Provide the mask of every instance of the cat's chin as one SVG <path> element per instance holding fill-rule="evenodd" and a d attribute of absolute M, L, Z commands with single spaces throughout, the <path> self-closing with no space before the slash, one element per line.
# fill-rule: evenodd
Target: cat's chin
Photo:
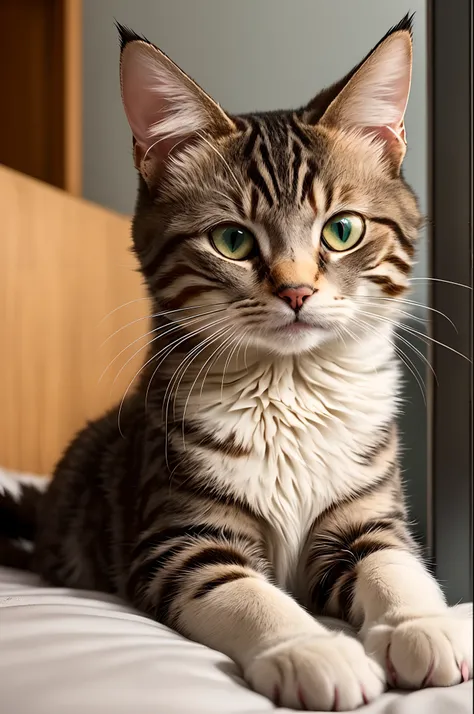
<path fill-rule="evenodd" d="M 325 327 L 313 326 L 306 325 L 302 323 L 292 323 L 292 324 L 268 330 L 263 334 L 256 336 L 254 340 L 259 347 L 263 347 L 270 352 L 274 354 L 287 355 L 294 355 L 299 354 L 313 350 L 332 340 L 336 337 L 333 331 Z"/>

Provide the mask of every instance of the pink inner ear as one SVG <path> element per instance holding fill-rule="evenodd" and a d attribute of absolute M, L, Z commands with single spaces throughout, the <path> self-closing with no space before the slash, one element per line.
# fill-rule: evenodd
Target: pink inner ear
<path fill-rule="evenodd" d="M 398 32 L 382 42 L 362 65 L 329 107 L 321 122 L 326 122 L 341 128 L 357 128 L 363 133 L 382 142 L 385 153 L 393 156 L 395 163 L 399 165 L 405 153 L 406 141 L 404 123 L 404 116 L 409 94 L 411 78 L 411 39 L 407 32 Z"/>
<path fill-rule="evenodd" d="M 214 101 L 191 79 L 170 60 L 155 47 L 143 41 L 137 40 L 126 45 L 122 53 L 121 62 L 122 97 L 125 111 L 135 139 L 134 152 L 135 164 L 143 174 L 150 176 L 156 174 L 174 149 L 182 149 L 193 137 L 197 137 L 202 130 L 212 131 L 219 135 L 235 129 L 233 123 Z"/>
<path fill-rule="evenodd" d="M 180 145 L 187 137 L 184 131 L 182 136 L 153 136 L 152 127 L 169 117 L 170 103 L 165 91 L 164 79 L 160 75 L 160 64 L 152 57 L 153 50 L 138 42 L 132 44 L 125 48 L 122 58 L 122 92 L 124 108 L 136 142 L 134 153 L 137 168 L 147 159 L 153 158 L 154 163 L 160 164 L 166 159 L 175 146 Z"/>
<path fill-rule="evenodd" d="M 397 127 L 387 126 L 377 127 L 375 130 L 378 137 L 385 141 L 387 145 L 398 144 L 402 146 L 406 146 L 406 136 L 405 127 L 403 121 Z"/>
<path fill-rule="evenodd" d="M 157 172 L 159 173 L 162 167 L 177 144 L 183 145 L 183 140 L 168 138 L 169 139 L 157 138 L 146 148 L 134 140 L 133 152 L 135 168 L 140 171 L 145 178 L 156 176 Z"/>
<path fill-rule="evenodd" d="M 397 81 L 393 87 L 393 97 L 392 101 L 394 106 L 398 109 L 399 121 L 395 124 L 390 124 L 386 127 L 390 133 L 392 133 L 393 139 L 399 141 L 406 145 L 406 134 L 404 120 L 410 90 L 411 74 L 409 71 Z"/>
<path fill-rule="evenodd" d="M 384 153 L 392 157 L 392 158 L 398 165 L 402 161 L 406 151 L 406 139 L 405 128 L 403 122 L 396 130 L 390 126 L 382 126 L 366 127 L 363 132 L 370 135 L 383 143 L 384 147 Z"/>
<path fill-rule="evenodd" d="M 122 60 L 122 92 L 125 111 L 134 136 L 137 142 L 146 150 L 154 143 L 154 139 L 150 135 L 150 127 L 161 119 L 166 111 L 166 101 L 160 93 L 159 79 L 153 69 L 149 58 L 144 55 L 137 46 L 137 42 L 124 49 Z"/>
<path fill-rule="evenodd" d="M 404 141 L 404 118 L 409 96 L 411 80 L 411 40 L 405 33 L 393 36 L 387 40 L 375 51 L 372 61 L 372 94 L 374 101 L 383 100 L 383 104 L 377 108 L 380 113 L 378 126 L 383 127 L 387 126 L 394 132 L 394 139 Z M 370 108 L 370 89 L 366 106 Z M 382 108 L 385 103 L 386 111 Z"/>

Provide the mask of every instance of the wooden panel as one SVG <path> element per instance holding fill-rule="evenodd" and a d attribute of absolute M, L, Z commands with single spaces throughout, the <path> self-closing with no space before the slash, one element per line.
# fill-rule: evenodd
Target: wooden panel
<path fill-rule="evenodd" d="M 134 258 L 130 251 L 130 220 L 5 168 L 0 169 L 0 465 L 41 473 L 49 473 L 73 433 L 89 418 L 94 418 L 119 399 L 143 360 L 145 349 L 126 366 L 113 386 L 113 380 L 130 355 L 148 341 L 143 336 L 147 329 L 147 304 Z M 100 382 L 102 370 L 125 348 Z M 133 324 L 120 331 L 121 326 L 136 320 Z M 101 346 L 104 341 L 117 330 L 116 334 Z M 134 339 L 139 342 L 127 348 Z"/>
<path fill-rule="evenodd" d="M 57 186 L 69 190 L 78 195 L 81 187 L 81 39 L 81 0 L 0 0 L 0 26 L 3 30 L 0 46 L 0 93 L 1 101 L 0 124 L 0 163 Z"/>

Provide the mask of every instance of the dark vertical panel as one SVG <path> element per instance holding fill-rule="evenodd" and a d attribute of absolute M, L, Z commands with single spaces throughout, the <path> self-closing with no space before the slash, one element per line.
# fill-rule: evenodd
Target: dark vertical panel
<path fill-rule="evenodd" d="M 472 286 L 473 192 L 472 129 L 472 14 L 471 0 L 444 2 L 434 0 L 430 5 L 431 120 L 431 159 L 432 275 L 438 279 L 457 282 Z M 438 578 L 444 586 L 450 602 L 472 599 L 472 364 L 435 344 L 431 354 L 440 385 L 432 385 L 431 446 L 431 484 L 432 494 L 431 531 L 432 549 Z M 432 337 L 472 357 L 472 291 L 434 280 L 432 284 L 432 307 L 446 313 L 455 321 L 460 334 L 455 334 L 447 321 L 435 313 Z"/>
<path fill-rule="evenodd" d="M 65 179 L 64 91 L 64 0 L 0 0 L 0 26 L 2 30 L 2 40 L 0 44 L 0 163 L 57 186 L 64 187 Z"/>

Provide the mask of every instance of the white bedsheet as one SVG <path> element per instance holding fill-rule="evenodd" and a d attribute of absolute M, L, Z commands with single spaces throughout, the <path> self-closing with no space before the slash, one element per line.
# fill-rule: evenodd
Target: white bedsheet
<path fill-rule="evenodd" d="M 238 668 L 224 655 L 187 640 L 166 628 L 142 616 L 115 599 L 102 594 L 43 587 L 34 576 L 0 568 L 0 714 L 132 714 L 258 714 L 276 709 L 272 703 L 247 688 L 239 675 Z M 410 693 L 389 692 L 363 709 L 364 714 L 467 714 L 472 712 L 472 681 L 447 689 L 431 689 Z M 282 714 L 291 710 L 279 709 Z"/>

